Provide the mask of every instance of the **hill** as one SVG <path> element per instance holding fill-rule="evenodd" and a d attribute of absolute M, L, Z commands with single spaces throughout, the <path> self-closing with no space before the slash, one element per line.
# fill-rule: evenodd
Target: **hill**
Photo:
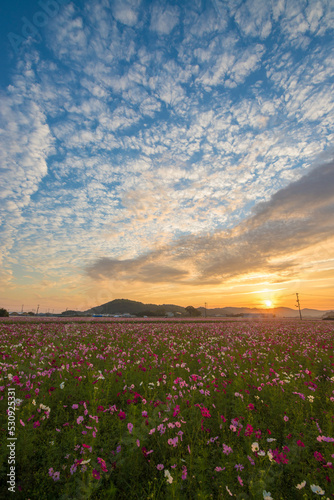
<path fill-rule="evenodd" d="M 149 312 L 156 314 L 164 315 L 168 312 L 185 314 L 185 308 L 176 305 L 168 304 L 159 305 L 153 304 L 145 304 L 141 302 L 134 301 L 125 299 L 116 299 L 112 301 L 98 306 L 96 306 L 84 312 L 87 314 L 123 314 L 127 313 L 132 315 L 133 314 L 143 314 Z"/>

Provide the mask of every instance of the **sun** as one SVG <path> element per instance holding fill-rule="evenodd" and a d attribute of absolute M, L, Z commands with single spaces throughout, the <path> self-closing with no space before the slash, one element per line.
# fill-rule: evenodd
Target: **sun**
<path fill-rule="evenodd" d="M 271 307 L 272 305 L 272 301 L 270 300 L 265 300 L 265 304 L 267 307 Z"/>

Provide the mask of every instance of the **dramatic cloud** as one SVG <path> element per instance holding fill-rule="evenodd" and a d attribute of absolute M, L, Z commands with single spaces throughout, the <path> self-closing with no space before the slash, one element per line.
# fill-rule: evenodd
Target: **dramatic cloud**
<path fill-rule="evenodd" d="M 272 259 L 282 255 L 288 255 L 333 237 L 334 231 L 334 161 L 315 168 L 302 178 L 275 193 L 268 202 L 258 204 L 254 209 L 254 215 L 241 223 L 228 232 L 218 232 L 211 236 L 201 236 L 184 238 L 175 244 L 135 259 L 124 261 L 101 259 L 87 269 L 92 278 L 113 277 L 153 282 L 157 280 L 171 282 L 180 280 L 184 283 L 201 285 L 206 282 L 214 282 L 264 269 L 275 272 L 290 273 L 296 263 L 287 262 L 279 265 L 271 263 Z M 177 267 L 170 268 L 170 272 L 159 274 L 160 266 L 155 263 L 163 261 Z M 189 273 L 189 268 L 193 268 L 193 274 Z"/>

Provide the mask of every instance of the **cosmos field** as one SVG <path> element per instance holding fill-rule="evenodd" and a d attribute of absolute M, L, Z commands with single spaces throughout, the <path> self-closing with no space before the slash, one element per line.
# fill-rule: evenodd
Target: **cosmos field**
<path fill-rule="evenodd" d="M 8 394 L 15 394 L 15 499 L 227 499 L 231 498 L 278 500 L 324 498 L 334 498 L 334 360 L 333 356 L 334 326 L 330 321 L 266 321 L 259 322 L 144 322 L 1 322 L 0 327 L 1 372 L 0 377 L 1 478 L 0 495 L 2 499 L 11 495 L 6 482 L 9 471 L 7 439 L 9 426 Z"/>

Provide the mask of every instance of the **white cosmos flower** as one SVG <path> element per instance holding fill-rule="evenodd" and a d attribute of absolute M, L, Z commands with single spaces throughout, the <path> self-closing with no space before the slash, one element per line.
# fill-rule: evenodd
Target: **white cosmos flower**
<path fill-rule="evenodd" d="M 325 491 L 320 488 L 322 487 L 313 484 L 313 485 L 310 486 L 310 487 L 312 491 L 313 492 L 319 495 L 324 495 L 325 493 Z"/>
<path fill-rule="evenodd" d="M 252 443 L 251 447 L 253 452 L 255 452 L 259 451 L 259 446 L 258 442 L 253 442 L 255 443 Z"/>

